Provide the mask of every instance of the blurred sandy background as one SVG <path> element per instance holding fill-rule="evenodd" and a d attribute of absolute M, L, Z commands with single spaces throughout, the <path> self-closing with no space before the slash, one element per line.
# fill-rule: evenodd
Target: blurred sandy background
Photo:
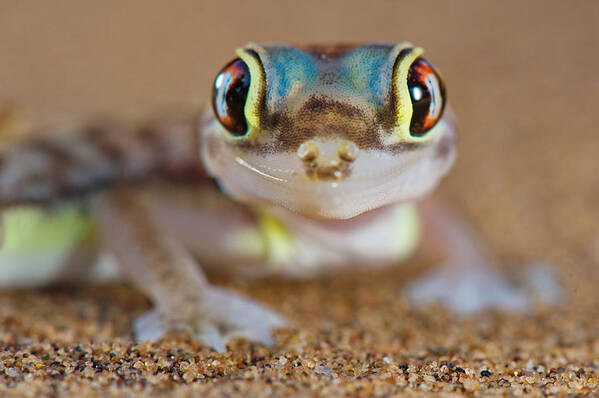
<path fill-rule="evenodd" d="M 210 86 L 215 73 L 233 56 L 233 50 L 246 42 L 367 42 L 373 40 L 407 40 L 426 48 L 426 55 L 443 74 L 451 103 L 459 119 L 460 151 L 456 167 L 441 189 L 479 230 L 491 249 L 507 266 L 538 259 L 558 265 L 577 305 L 599 303 L 595 288 L 599 271 L 599 6 L 596 1 L 428 1 L 410 2 L 388 1 L 296 1 L 292 2 L 240 1 L 58 1 L 0 0 L 0 102 L 9 101 L 23 108 L 34 124 L 133 111 L 152 113 L 181 106 L 198 106 L 209 100 Z M 583 328 L 589 340 L 597 336 L 595 312 L 588 330 Z M 277 298 L 252 289 L 276 306 Z"/>

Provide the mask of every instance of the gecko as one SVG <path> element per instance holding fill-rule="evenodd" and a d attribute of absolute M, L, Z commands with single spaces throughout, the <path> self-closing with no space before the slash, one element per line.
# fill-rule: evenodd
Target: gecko
<path fill-rule="evenodd" d="M 3 246 L 0 252 L 0 287 L 41 285 L 61 279 L 115 274 L 125 278 L 150 299 L 154 308 L 133 322 L 134 336 L 141 340 L 155 340 L 171 332 L 182 332 L 222 352 L 231 338 L 241 337 L 271 345 L 273 330 L 287 325 L 286 318 L 259 302 L 208 282 L 204 272 L 222 272 L 249 279 L 273 275 L 303 279 L 350 269 L 366 271 L 385 266 L 399 266 L 420 246 L 440 242 L 446 248 L 447 258 L 437 269 L 403 287 L 406 295 L 415 302 L 440 301 L 454 311 L 468 313 L 491 307 L 521 310 L 530 307 L 530 297 L 506 281 L 494 268 L 467 226 L 426 199 L 450 169 L 456 157 L 457 133 L 454 115 L 447 105 L 447 91 L 438 70 L 423 56 L 424 50 L 407 42 L 376 42 L 364 45 L 328 45 L 246 44 L 216 75 L 212 89 L 212 104 L 205 109 L 134 125 L 106 122 L 87 125 L 70 134 L 55 134 L 26 139 L 0 148 L 0 208 L 3 212 Z M 434 233 L 430 239 L 422 230 L 429 227 Z"/>

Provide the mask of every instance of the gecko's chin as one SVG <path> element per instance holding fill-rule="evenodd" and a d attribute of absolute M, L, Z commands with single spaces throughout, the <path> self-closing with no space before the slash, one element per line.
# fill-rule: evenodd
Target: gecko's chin
<path fill-rule="evenodd" d="M 422 186 L 417 190 L 402 192 L 392 190 L 385 184 L 370 184 L 366 186 L 350 180 L 335 182 L 294 182 L 294 187 L 273 187 L 261 180 L 256 180 L 247 185 L 230 184 L 230 181 L 220 183 L 224 190 L 241 202 L 253 205 L 275 205 L 306 217 L 317 219 L 332 219 L 343 220 L 352 218 L 375 209 L 391 204 L 412 201 L 426 195 L 436 184 L 428 186 Z"/>
<path fill-rule="evenodd" d="M 435 158 L 418 152 L 408 152 L 397 154 L 384 154 L 373 152 L 361 154 L 360 158 L 354 162 L 346 176 L 337 180 L 318 180 L 308 175 L 295 156 L 282 154 L 270 155 L 247 154 L 232 157 L 226 161 L 222 159 L 205 159 L 211 173 L 227 193 L 241 202 L 254 205 L 277 205 L 309 218 L 332 219 L 349 219 L 369 211 L 391 204 L 417 200 L 430 192 L 449 168 L 452 160 L 441 163 Z"/>

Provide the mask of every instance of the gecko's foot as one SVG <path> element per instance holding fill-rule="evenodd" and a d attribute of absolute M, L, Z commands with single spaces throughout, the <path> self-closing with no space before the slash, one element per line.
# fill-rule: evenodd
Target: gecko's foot
<path fill-rule="evenodd" d="M 230 290 L 211 286 L 206 292 L 201 304 L 203 316 L 201 331 L 192 336 L 218 352 L 226 352 L 226 344 L 230 339 L 243 338 L 266 345 L 272 345 L 274 341 L 272 335 L 273 330 L 283 327 L 288 323 L 285 318 L 256 301 L 243 296 Z M 178 325 L 169 324 L 169 320 L 156 310 L 152 310 L 135 319 L 133 326 L 135 338 L 139 340 L 158 340 L 169 331 L 183 329 Z"/>
<path fill-rule="evenodd" d="M 550 267 L 535 265 L 527 270 L 519 286 L 514 285 L 499 273 L 487 267 L 482 269 L 461 273 L 450 267 L 444 267 L 406 286 L 406 294 L 411 304 L 416 307 L 422 306 L 434 303 L 441 303 L 451 310 L 459 314 L 470 314 L 489 309 L 514 312 L 530 312 L 535 301 L 540 300 L 547 304 L 557 304 L 564 300 L 564 295 L 554 274 Z"/>

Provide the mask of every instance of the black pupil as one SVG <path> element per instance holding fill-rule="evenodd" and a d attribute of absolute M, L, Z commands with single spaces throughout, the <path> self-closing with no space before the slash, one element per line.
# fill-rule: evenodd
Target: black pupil
<path fill-rule="evenodd" d="M 216 77 L 213 96 L 213 107 L 215 112 L 221 123 L 226 128 L 233 134 L 238 135 L 244 135 L 247 131 L 247 124 L 244 112 L 245 104 L 247 99 L 250 83 L 250 74 L 247 65 L 240 59 L 236 59 L 223 68 L 222 72 Z"/>
<path fill-rule="evenodd" d="M 413 114 L 410 128 L 413 135 L 420 136 L 425 133 L 424 128 L 425 121 L 429 111 L 432 98 L 431 93 L 425 85 L 417 81 L 408 80 L 408 86 L 412 100 Z"/>

